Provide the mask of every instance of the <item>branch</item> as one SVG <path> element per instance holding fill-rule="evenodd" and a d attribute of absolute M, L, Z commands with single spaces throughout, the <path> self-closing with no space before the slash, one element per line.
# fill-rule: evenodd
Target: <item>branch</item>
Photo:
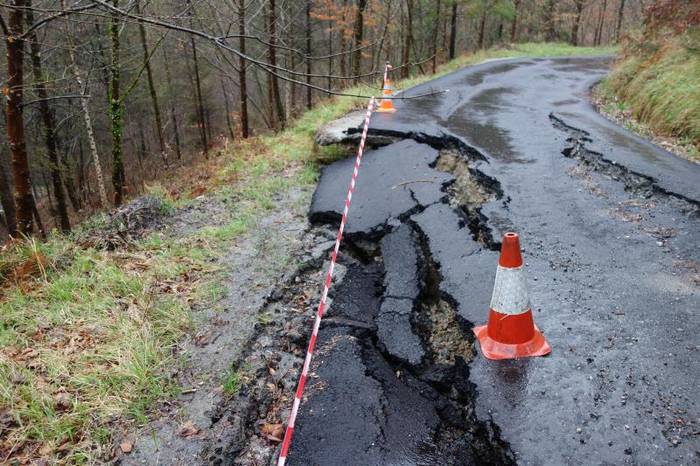
<path fill-rule="evenodd" d="M 169 32 L 167 30 L 159 39 L 153 47 L 136 76 L 130 85 L 122 95 L 121 100 L 123 103 L 133 90 L 140 79 L 144 71 L 148 65 L 155 52 L 158 48 Z"/>
<path fill-rule="evenodd" d="M 92 4 L 82 6 L 78 7 L 68 10 L 63 10 L 56 13 L 52 15 L 42 19 L 38 21 L 29 27 L 19 38 L 24 39 L 35 30 L 47 23 L 61 17 L 91 9 L 96 7 L 96 5 Z"/>
<path fill-rule="evenodd" d="M 79 95 L 72 94 L 68 95 L 54 96 L 43 98 L 37 99 L 30 101 L 22 103 L 22 108 L 31 105 L 38 103 L 43 102 L 62 99 L 79 99 L 87 97 L 91 97 L 89 95 L 77 94 Z"/>
<path fill-rule="evenodd" d="M 282 80 L 313 89 L 330 95 L 363 98 L 369 98 L 373 96 L 359 94 L 352 94 L 335 91 L 291 78 L 280 74 L 275 71 L 282 71 L 290 74 L 308 76 L 304 73 L 296 72 L 258 60 L 226 44 L 223 38 L 213 36 L 202 31 L 155 19 L 136 15 L 109 4 L 103 0 L 90 0 L 95 3 L 110 11 L 135 20 L 173 30 L 182 32 L 211 41 L 216 46 L 224 49 L 248 61 L 262 69 L 264 71 Z M 408 100 L 441 94 L 447 91 L 433 91 L 431 92 L 407 97 L 401 96 L 383 97 L 390 100 Z M 405 64 L 393 69 L 404 67 L 411 64 Z M 374 72 L 367 75 L 378 73 Z M 350 77 L 342 77 L 346 79 Z"/>

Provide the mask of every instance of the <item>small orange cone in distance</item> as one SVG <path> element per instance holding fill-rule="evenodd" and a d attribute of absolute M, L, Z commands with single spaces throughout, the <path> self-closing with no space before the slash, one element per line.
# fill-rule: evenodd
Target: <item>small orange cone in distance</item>
<path fill-rule="evenodd" d="M 394 112 L 397 110 L 393 106 L 393 101 L 390 99 L 384 98 L 380 101 L 379 105 L 375 112 Z M 390 78 L 386 78 L 383 88 L 382 93 L 384 97 L 392 97 L 392 90 Z"/>
<path fill-rule="evenodd" d="M 481 350 L 487 359 L 512 359 L 547 355 L 552 351 L 550 346 L 534 323 L 526 285 L 518 235 L 514 233 L 506 233 L 503 238 L 501 250 L 489 312 L 487 325 L 475 327 L 473 330 L 480 344 Z"/>

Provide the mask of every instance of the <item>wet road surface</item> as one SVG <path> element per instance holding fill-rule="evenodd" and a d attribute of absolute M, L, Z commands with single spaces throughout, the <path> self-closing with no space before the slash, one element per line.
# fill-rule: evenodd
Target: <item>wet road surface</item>
<path fill-rule="evenodd" d="M 332 304 L 321 329 L 318 349 L 289 458 L 290 464 L 511 464 L 542 465 L 593 464 L 697 464 L 700 460 L 700 362 L 700 292 L 700 167 L 671 155 L 604 119 L 591 108 L 586 97 L 590 86 L 607 72 L 608 58 L 570 58 L 562 59 L 520 59 L 492 62 L 462 70 L 407 91 L 408 95 L 434 89 L 451 89 L 437 98 L 398 102 L 396 114 L 373 114 L 370 134 L 394 137 L 398 142 L 366 152 L 353 200 L 341 262 L 346 272 L 332 290 Z M 487 361 L 479 352 L 469 329 L 486 321 L 501 234 L 512 229 L 520 234 L 535 320 L 554 350 L 549 357 L 512 361 Z M 310 212 L 312 222 L 337 223 L 353 161 L 346 159 L 324 169 Z"/>

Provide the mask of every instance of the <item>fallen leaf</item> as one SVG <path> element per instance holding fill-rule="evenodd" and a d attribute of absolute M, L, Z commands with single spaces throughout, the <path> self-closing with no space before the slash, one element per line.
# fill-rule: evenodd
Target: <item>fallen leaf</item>
<path fill-rule="evenodd" d="M 71 408 L 72 402 L 71 404 L 72 399 L 70 394 L 63 392 L 58 392 L 54 397 L 55 409 L 59 411 L 65 411 Z"/>
<path fill-rule="evenodd" d="M 276 442 L 281 442 L 284 435 L 284 428 L 283 424 L 279 423 L 271 424 L 266 422 L 261 428 L 261 432 L 266 436 L 268 440 Z"/>
<path fill-rule="evenodd" d="M 187 421 L 178 428 L 177 433 L 179 436 L 187 438 L 198 434 L 201 430 L 191 421 Z"/>
<path fill-rule="evenodd" d="M 130 440 L 125 440 L 120 443 L 120 448 L 123 453 L 128 454 L 133 451 L 133 444 Z"/>

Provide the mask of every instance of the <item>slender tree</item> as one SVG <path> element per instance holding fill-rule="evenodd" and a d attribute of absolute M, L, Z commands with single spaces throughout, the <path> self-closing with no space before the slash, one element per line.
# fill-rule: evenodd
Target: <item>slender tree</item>
<path fill-rule="evenodd" d="M 619 42 L 621 36 L 622 26 L 622 22 L 623 20 L 626 1 L 624 0 L 620 0 L 619 8 L 618 9 L 616 29 L 616 42 Z"/>
<path fill-rule="evenodd" d="M 117 207 L 123 202 L 125 179 L 122 148 L 124 104 L 120 94 L 121 65 L 120 60 L 120 15 L 115 12 L 111 12 L 109 22 L 109 35 L 111 46 L 110 77 L 109 104 L 108 112 L 111 123 L 112 155 L 112 181 L 114 192 L 114 203 Z M 119 0 L 111 0 L 114 7 L 119 7 Z"/>
<path fill-rule="evenodd" d="M 556 17 L 556 4 L 555 0 L 547 0 L 544 13 L 545 40 L 550 41 L 550 42 L 556 40 L 556 29 L 555 25 Z"/>
<path fill-rule="evenodd" d="M 34 89 L 39 99 L 38 105 L 44 126 L 44 138 L 48 156 L 53 190 L 56 201 L 56 211 L 57 223 L 62 231 L 67 232 L 71 229 L 61 175 L 61 169 L 57 147 L 56 121 L 55 114 L 49 103 L 48 94 L 41 58 L 40 46 L 35 29 L 32 29 L 28 37 L 30 44 L 31 61 L 34 78 Z M 34 22 L 31 0 L 27 0 L 26 19 L 28 28 L 31 28 Z"/>
<path fill-rule="evenodd" d="M 68 53 L 70 62 L 70 66 L 81 95 L 80 101 L 83 118 L 85 124 L 87 136 L 92 156 L 101 204 L 104 209 L 110 205 L 108 199 L 99 155 L 89 108 L 89 98 L 87 95 L 87 86 L 83 85 L 83 80 L 77 65 L 75 54 L 75 48 L 73 42 L 73 35 L 68 26 L 67 19 L 64 23 L 64 33 L 68 42 Z M 65 0 L 61 0 L 61 9 L 65 11 Z"/>
<path fill-rule="evenodd" d="M 9 234 L 14 235 L 18 232 L 22 234 L 30 235 L 33 231 L 33 216 L 34 200 L 32 192 L 28 157 L 26 147 L 22 106 L 24 93 L 24 61 L 25 43 L 23 26 L 25 9 L 27 5 L 27 0 L 10 0 L 9 8 L 10 10 L 7 25 L 2 18 L 2 25 L 6 40 L 7 56 L 7 85 L 5 90 L 7 110 L 7 133 L 12 159 L 12 169 L 14 185 L 14 198 L 16 214 L 16 230 L 11 230 Z"/>
<path fill-rule="evenodd" d="M 585 0 L 574 0 L 575 12 L 574 22 L 572 27 L 571 38 L 571 44 L 575 46 L 578 45 L 578 38 L 583 8 L 584 8 Z"/>
<path fill-rule="evenodd" d="M 514 0 L 514 15 L 511 23 L 510 40 L 512 43 L 516 42 L 517 37 L 518 19 L 519 11 L 521 0 Z"/>
<path fill-rule="evenodd" d="M 605 18 L 607 7 L 607 0 L 603 0 L 602 5 L 600 9 L 598 23 L 595 36 L 594 45 L 599 46 L 602 40 L 602 34 Z"/>
<path fill-rule="evenodd" d="M 453 1 L 451 9 L 450 26 L 449 58 L 451 60 L 455 58 L 456 48 L 457 25 L 457 21 L 458 5 L 456 0 Z"/>
<path fill-rule="evenodd" d="M 358 0 L 356 10 L 356 15 L 354 23 L 353 33 L 354 45 L 355 49 L 352 56 L 353 61 L 352 72 L 355 77 L 355 82 L 359 82 L 359 77 L 361 70 L 362 48 L 361 50 L 364 34 L 364 20 L 363 16 L 367 5 L 367 0 Z"/>
<path fill-rule="evenodd" d="M 181 160 L 182 154 L 179 127 L 175 106 L 175 97 L 167 51 L 167 47 L 163 47 L 164 69 L 166 76 L 166 80 L 168 88 L 171 121 L 173 126 L 173 133 L 177 160 Z"/>
<path fill-rule="evenodd" d="M 404 34 L 404 39 L 402 53 L 402 59 L 401 78 L 404 79 L 408 78 L 411 69 L 410 62 L 411 51 L 413 40 L 413 0 L 405 0 L 406 8 L 406 22 Z"/>
<path fill-rule="evenodd" d="M 243 56 L 246 52 L 246 43 L 245 39 L 246 31 L 246 14 L 245 16 L 246 9 L 245 0 L 240 0 L 238 11 L 239 34 L 240 36 L 239 47 L 242 54 L 239 58 L 239 97 L 241 128 L 241 135 L 244 139 L 249 137 L 248 97 L 247 92 L 246 65 L 246 61 Z"/>
<path fill-rule="evenodd" d="M 139 22 L 139 36 L 143 52 L 144 62 L 146 69 L 147 82 L 153 110 L 157 135 L 161 154 L 167 164 L 167 158 L 165 141 L 163 133 L 163 126 L 161 120 L 161 114 L 157 91 L 156 91 L 151 63 L 151 54 L 149 51 L 147 32 L 143 22 Z M 136 0 L 134 5 L 136 13 L 141 15 L 140 5 L 140 1 Z"/>
<path fill-rule="evenodd" d="M 441 0 L 437 0 L 436 3 L 434 23 L 432 34 L 432 73 L 435 74 L 437 69 L 438 41 L 441 13 Z"/>
<path fill-rule="evenodd" d="M 268 72 L 268 92 L 271 115 L 275 114 L 276 118 L 271 118 L 275 125 L 279 124 L 283 129 L 285 126 L 285 114 L 280 92 L 278 77 Z M 277 46 L 276 39 L 276 27 L 277 23 L 276 0 L 268 0 L 268 58 L 269 64 L 273 67 L 277 66 L 276 53 Z"/>
<path fill-rule="evenodd" d="M 306 109 L 312 109 L 312 95 L 310 86 L 311 82 L 312 62 L 310 57 L 311 53 L 312 38 L 311 11 L 313 0 L 307 0 L 305 8 L 305 51 L 306 55 L 305 59 L 306 73 L 306 81 L 307 85 L 306 90 Z"/>

